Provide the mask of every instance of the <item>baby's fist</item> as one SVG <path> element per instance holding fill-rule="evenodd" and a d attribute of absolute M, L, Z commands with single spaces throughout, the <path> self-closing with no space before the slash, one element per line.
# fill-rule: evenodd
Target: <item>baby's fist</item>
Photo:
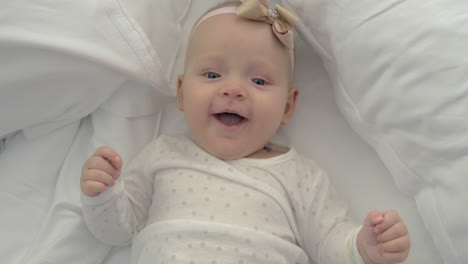
<path fill-rule="evenodd" d="M 107 188 L 114 185 L 116 179 L 120 176 L 120 172 L 122 165 L 122 161 L 119 155 L 111 148 L 103 146 L 97 149 L 97 151 L 83 164 L 80 184 L 82 192 L 87 196 L 94 197 L 107 190 Z"/>
<path fill-rule="evenodd" d="M 366 264 L 390 264 L 403 262 L 408 257 L 410 248 L 410 240 L 408 231 L 406 226 L 398 214 L 393 209 L 382 213 L 377 211 L 370 212 L 366 218 L 359 234 L 357 243 L 360 254 Z"/>

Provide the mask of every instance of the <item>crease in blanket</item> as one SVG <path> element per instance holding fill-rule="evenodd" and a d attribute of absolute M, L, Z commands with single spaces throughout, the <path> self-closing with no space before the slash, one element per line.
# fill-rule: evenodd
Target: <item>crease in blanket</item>
<path fill-rule="evenodd" d="M 166 78 L 164 78 L 160 55 L 154 49 L 150 41 L 145 33 L 131 15 L 129 15 L 127 9 L 119 1 L 111 0 L 107 0 L 100 2 L 100 8 L 105 15 L 106 22 L 113 24 L 113 32 L 108 32 L 112 28 L 107 26 L 106 26 L 102 33 L 108 36 L 117 36 L 118 40 L 123 41 L 132 52 L 139 62 L 140 66 L 143 68 L 144 74 L 137 77 L 142 78 L 162 93 L 167 95 L 171 95 L 170 91 L 165 88 L 169 86 Z"/>
<path fill-rule="evenodd" d="M 181 49 L 180 44 L 180 38 L 182 25 L 192 4 L 191 0 L 160 2 L 156 4 L 152 1 L 144 0 L 105 0 L 117 3 L 112 9 L 108 9 L 112 22 L 118 30 L 127 33 L 123 37 L 127 39 L 128 45 L 131 45 L 135 53 L 139 58 L 141 62 L 145 65 L 148 78 L 155 78 L 154 70 L 157 70 L 161 87 L 155 87 L 162 90 L 167 94 L 175 95 L 175 89 L 171 89 L 175 83 L 173 71 L 179 54 Z M 136 47 L 134 39 L 138 39 L 140 45 Z M 159 24 L 165 25 L 162 27 L 153 27 Z"/>
<path fill-rule="evenodd" d="M 6 141 L 6 137 L 1 139 L 0 140 L 0 155 L 5 147 Z"/>

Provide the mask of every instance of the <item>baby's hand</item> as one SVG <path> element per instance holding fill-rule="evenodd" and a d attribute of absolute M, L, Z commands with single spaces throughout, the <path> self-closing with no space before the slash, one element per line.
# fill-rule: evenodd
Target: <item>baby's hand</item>
<path fill-rule="evenodd" d="M 366 264 L 390 264 L 403 262 L 408 256 L 410 248 L 410 240 L 407 228 L 396 211 L 390 210 L 383 213 L 376 211 L 370 212 L 365 220 L 362 228 L 359 233 L 357 243 L 360 254 Z"/>
<path fill-rule="evenodd" d="M 119 155 L 112 149 L 108 147 L 99 147 L 96 151 L 83 165 L 80 183 L 82 192 L 86 195 L 92 197 L 96 196 L 105 191 L 109 186 L 113 186 L 115 184 L 115 180 L 120 176 L 120 170 L 122 165 L 122 161 Z"/>

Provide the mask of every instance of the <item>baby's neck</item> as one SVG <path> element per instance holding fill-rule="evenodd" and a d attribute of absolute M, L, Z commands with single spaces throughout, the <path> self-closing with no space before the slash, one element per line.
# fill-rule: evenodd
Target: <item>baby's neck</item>
<path fill-rule="evenodd" d="M 267 144 L 269 145 L 265 146 L 261 149 L 245 157 L 246 158 L 265 159 L 275 157 L 285 153 L 288 151 L 288 148 L 281 146 Z"/>

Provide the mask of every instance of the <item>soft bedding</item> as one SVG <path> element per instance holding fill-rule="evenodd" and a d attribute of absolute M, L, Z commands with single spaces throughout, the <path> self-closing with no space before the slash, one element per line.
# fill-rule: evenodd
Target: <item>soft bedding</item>
<path fill-rule="evenodd" d="M 51 263 L 120 264 L 129 263 L 129 248 L 111 248 L 96 241 L 82 223 L 79 198 L 79 179 L 82 162 L 100 145 L 109 145 L 117 149 L 127 161 L 157 134 L 185 131 L 181 114 L 175 108 L 173 94 L 176 76 L 181 70 L 188 33 L 195 19 L 208 7 L 219 1 L 167 1 L 133 0 L 41 1 L 19 0 L 3 3 L 0 13 L 0 170 L 0 208 L 3 216 L 0 221 L 0 255 L 4 263 L 21 264 Z M 462 207 L 467 201 L 463 189 L 468 185 L 463 177 L 468 170 L 467 109 L 466 51 L 461 48 L 468 43 L 468 5 L 462 0 L 455 0 L 448 4 L 443 1 L 344 0 L 338 1 L 314 0 L 310 1 L 286 0 L 281 3 L 290 6 L 301 18 L 298 29 L 304 40 L 297 39 L 296 84 L 302 90 L 295 119 L 277 135 L 277 140 L 294 144 L 298 150 L 316 160 L 326 170 L 350 207 L 350 215 L 362 220 L 369 210 L 396 209 L 408 225 L 412 241 L 412 251 L 406 263 L 467 263 L 467 229 L 463 227 L 467 217 Z"/>

